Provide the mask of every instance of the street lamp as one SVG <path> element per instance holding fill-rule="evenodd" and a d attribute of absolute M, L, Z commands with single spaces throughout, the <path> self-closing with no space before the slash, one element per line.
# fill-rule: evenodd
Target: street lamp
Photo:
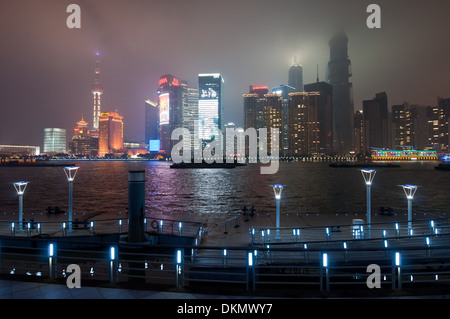
<path fill-rule="evenodd" d="M 368 237 L 370 238 L 371 218 L 371 185 L 376 173 L 376 171 L 372 169 L 362 169 L 361 172 L 363 177 L 366 184 L 367 192 L 367 221 L 369 233 L 368 232 Z"/>
<path fill-rule="evenodd" d="M 412 224 L 412 202 L 415 194 L 418 187 L 415 185 L 402 185 L 404 191 L 408 201 L 408 229 L 411 230 Z"/>
<path fill-rule="evenodd" d="M 73 182 L 75 178 L 77 171 L 79 167 L 74 166 L 70 166 L 68 167 L 64 167 L 64 170 L 69 183 L 69 232 L 73 231 L 72 230 L 72 200 L 73 186 Z"/>
<path fill-rule="evenodd" d="M 281 195 L 284 185 L 279 184 L 270 185 L 273 187 L 276 201 L 276 229 L 277 227 L 276 234 L 276 239 L 280 239 L 279 229 L 280 225 L 280 203 Z"/>
<path fill-rule="evenodd" d="M 13 184 L 16 190 L 19 197 L 19 230 L 17 231 L 22 231 L 23 227 L 23 195 L 27 186 L 28 182 L 26 181 L 19 181 L 21 182 L 16 182 Z"/>

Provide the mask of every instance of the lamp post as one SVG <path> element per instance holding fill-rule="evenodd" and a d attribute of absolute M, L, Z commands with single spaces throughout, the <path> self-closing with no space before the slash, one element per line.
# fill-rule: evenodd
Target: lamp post
<path fill-rule="evenodd" d="M 13 184 L 16 190 L 19 197 L 19 230 L 17 231 L 22 231 L 23 229 L 23 195 L 27 186 L 28 182 L 26 181 L 19 181 L 21 182 L 16 182 Z"/>
<path fill-rule="evenodd" d="M 275 196 L 276 202 L 276 239 L 280 239 L 279 226 L 280 228 L 280 203 L 281 195 L 284 185 L 278 184 L 274 184 L 276 185 L 271 185 L 273 188 Z"/>
<path fill-rule="evenodd" d="M 412 227 L 412 202 L 415 194 L 418 187 L 415 185 L 402 185 L 404 191 L 408 201 L 408 231 L 409 233 Z"/>
<path fill-rule="evenodd" d="M 361 172 L 363 177 L 366 184 L 367 192 L 367 211 L 366 215 L 367 215 L 368 232 L 368 236 L 370 239 L 371 233 L 371 185 L 376 173 L 376 171 L 371 169 L 362 169 Z"/>
<path fill-rule="evenodd" d="M 79 167 L 74 166 L 70 166 L 68 167 L 64 167 L 64 170 L 69 183 L 69 232 L 73 231 L 72 230 L 72 202 L 73 186 L 73 182 L 75 178 L 77 171 Z"/>

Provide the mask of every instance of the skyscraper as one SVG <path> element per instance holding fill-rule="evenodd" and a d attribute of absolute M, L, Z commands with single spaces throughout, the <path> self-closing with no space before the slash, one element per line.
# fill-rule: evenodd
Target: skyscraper
<path fill-rule="evenodd" d="M 183 126 L 189 130 L 191 135 L 195 134 L 199 129 L 198 124 L 198 107 L 199 89 L 195 88 L 186 87 L 185 90 L 183 104 L 184 102 L 183 119 Z M 196 144 L 192 138 L 190 141 L 186 141 L 186 143 L 189 143 L 192 150 L 193 150 Z M 186 147 L 188 146 L 183 143 Z"/>
<path fill-rule="evenodd" d="M 401 147 L 409 146 L 413 146 L 414 142 L 412 127 L 412 114 L 411 109 L 409 103 L 405 102 L 400 105 L 392 105 L 392 120 L 394 135 L 394 145 L 397 149 Z"/>
<path fill-rule="evenodd" d="M 159 82 L 158 96 L 159 100 L 159 123 L 160 127 L 161 149 L 167 154 L 171 154 L 172 146 L 179 142 L 171 140 L 171 134 L 174 129 L 183 127 L 184 121 L 184 94 L 186 86 L 186 81 L 183 81 L 173 75 L 167 74 L 160 77 Z"/>
<path fill-rule="evenodd" d="M 356 154 L 360 154 L 364 153 L 365 150 L 364 145 L 364 119 L 363 112 L 364 111 L 360 110 L 355 112 L 354 117 L 354 121 L 353 142 L 353 148 Z"/>
<path fill-rule="evenodd" d="M 61 128 L 45 128 L 44 131 L 44 153 L 65 153 L 66 151 L 66 130 Z"/>
<path fill-rule="evenodd" d="M 99 136 L 98 140 L 99 148 L 98 155 L 103 158 L 106 154 L 119 153 L 123 151 L 123 117 L 116 112 L 107 112 L 101 114 L 99 120 Z"/>
<path fill-rule="evenodd" d="M 318 114 L 318 98 L 321 94 L 318 92 L 295 92 L 289 94 L 290 96 L 288 111 L 289 113 L 288 117 L 289 121 L 288 129 L 289 154 L 292 156 L 307 156 L 319 153 L 320 149 L 319 127 Z"/>
<path fill-rule="evenodd" d="M 302 89 L 299 90 L 294 87 L 290 85 L 281 85 L 272 89 L 272 94 L 279 94 L 281 98 L 282 102 L 282 130 L 280 131 L 280 135 L 282 139 L 283 148 L 282 155 L 288 154 L 288 145 L 289 147 L 288 138 L 288 113 L 289 93 L 295 92 L 302 91 L 303 89 L 303 83 L 302 85 Z"/>
<path fill-rule="evenodd" d="M 90 136 L 90 131 L 88 128 L 88 124 L 82 117 L 81 121 L 77 122 L 77 126 L 74 129 L 74 134 L 70 143 L 70 150 L 73 155 L 81 156 L 93 156 L 97 155 L 98 151 L 98 138 Z"/>
<path fill-rule="evenodd" d="M 348 57 L 348 38 L 344 32 L 336 34 L 329 42 L 330 52 L 330 60 L 328 64 L 328 81 L 333 87 L 333 124 L 334 128 L 333 132 L 335 148 L 339 153 L 346 153 L 352 149 L 353 117 L 354 109 L 352 91 L 352 83 L 348 82 L 351 75 L 350 67 L 351 63 Z"/>
<path fill-rule="evenodd" d="M 148 145 L 150 140 L 160 140 L 159 125 L 159 107 L 157 102 L 147 99 L 145 102 L 145 144 Z"/>
<path fill-rule="evenodd" d="M 223 95 L 222 93 L 224 80 L 220 73 L 211 73 L 209 74 L 199 74 L 198 77 L 199 93 L 198 108 L 198 112 L 200 128 L 200 138 L 205 142 L 211 141 L 218 138 L 219 130 L 223 131 L 224 128 L 223 123 Z"/>
<path fill-rule="evenodd" d="M 296 90 L 295 91 L 299 92 L 303 91 L 303 71 L 302 66 L 298 64 L 297 59 L 298 58 L 294 57 L 293 65 L 290 67 L 288 77 L 288 84 L 289 86 L 294 88 Z"/>
<path fill-rule="evenodd" d="M 333 95 L 333 86 L 325 82 L 315 82 L 313 83 L 304 85 L 305 92 L 318 92 L 317 99 L 317 119 L 319 127 L 319 152 L 323 154 L 329 154 L 333 152 L 333 103 L 332 99 Z"/>
<path fill-rule="evenodd" d="M 265 96 L 268 92 L 268 86 L 249 86 L 249 93 L 243 94 L 244 112 L 244 129 L 253 128 L 257 129 L 262 127 L 262 123 L 263 109 L 266 101 Z"/>
<path fill-rule="evenodd" d="M 283 101 L 281 95 L 277 93 L 268 94 L 268 86 L 249 86 L 249 93 L 243 95 L 244 103 L 244 126 L 245 130 L 252 128 L 257 130 L 261 128 L 267 128 L 266 145 L 258 140 L 259 150 L 265 152 L 269 155 L 274 153 L 278 155 L 283 148 L 282 130 L 283 132 L 283 112 L 282 105 Z M 277 137 L 271 135 L 271 128 L 278 128 L 279 132 L 279 136 Z M 246 155 L 248 155 L 248 151 L 249 143 L 246 143 Z M 277 149 L 273 148 L 278 145 Z"/>
<path fill-rule="evenodd" d="M 364 144 L 366 152 L 370 152 L 372 148 L 390 148 L 389 136 L 390 137 L 389 131 L 388 104 L 387 96 L 385 92 L 381 93 L 377 93 L 374 99 L 363 101 L 364 129 L 364 136 L 365 140 Z"/>
<path fill-rule="evenodd" d="M 93 124 L 92 128 L 94 131 L 98 131 L 99 127 L 99 119 L 101 112 L 101 95 L 103 94 L 103 90 L 102 87 L 99 82 L 99 75 L 100 71 L 99 62 L 99 58 L 100 54 L 98 53 L 97 52 L 96 57 L 97 57 L 95 70 L 95 78 L 94 83 L 91 88 L 91 91 L 94 96 L 93 111 Z"/>

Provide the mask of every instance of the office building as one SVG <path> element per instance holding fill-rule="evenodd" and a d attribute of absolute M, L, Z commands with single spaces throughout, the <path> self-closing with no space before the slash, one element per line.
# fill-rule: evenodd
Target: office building
<path fill-rule="evenodd" d="M 289 68 L 288 79 L 288 85 L 293 88 L 296 92 L 300 92 L 303 91 L 303 71 L 302 67 L 297 61 L 296 56 L 294 59 L 293 65 Z"/>
<path fill-rule="evenodd" d="M 145 102 L 145 135 L 144 142 L 146 146 L 149 146 L 151 140 L 160 140 L 159 114 L 159 107 L 157 102 L 147 99 Z"/>
<path fill-rule="evenodd" d="M 332 102 L 333 94 L 333 86 L 325 82 L 320 82 L 318 81 L 313 83 L 304 85 L 305 92 L 318 92 L 320 95 L 315 95 L 317 99 L 317 120 L 319 124 L 319 153 L 328 155 L 334 152 L 333 145 L 333 100 Z"/>
<path fill-rule="evenodd" d="M 35 146 L 15 145 L 0 145 L 0 156 L 39 156 L 40 154 L 40 146 Z"/>
<path fill-rule="evenodd" d="M 276 151 L 279 155 L 283 149 L 283 141 L 282 137 L 283 129 L 283 101 L 281 95 L 276 93 L 268 94 L 268 86 L 249 86 L 249 94 L 243 94 L 244 106 L 244 129 L 254 128 L 256 130 L 263 128 L 267 129 L 267 149 L 264 144 L 259 145 L 259 139 L 258 142 L 258 149 L 261 145 L 261 151 L 267 152 L 268 156 L 269 155 Z M 278 128 L 279 132 L 279 137 L 271 136 L 271 128 Z M 248 150 L 249 142 L 247 139 L 246 146 L 246 155 L 248 155 Z M 274 147 L 278 145 L 276 150 Z"/>
<path fill-rule="evenodd" d="M 351 64 L 348 54 L 348 39 L 345 33 L 338 33 L 329 41 L 330 53 L 330 60 L 328 64 L 328 81 L 333 87 L 333 125 L 334 147 L 337 152 L 341 153 L 346 153 L 352 149 L 353 121 L 354 108 L 353 103 L 352 84 L 349 80 L 351 76 L 351 72 L 350 68 Z"/>
<path fill-rule="evenodd" d="M 44 131 L 44 153 L 66 153 L 66 148 L 67 144 L 66 139 L 66 130 L 61 128 L 45 128 Z"/>
<path fill-rule="evenodd" d="M 394 135 L 394 145 L 395 149 L 399 149 L 403 147 L 410 147 L 414 146 L 414 132 L 412 127 L 413 121 L 412 111 L 410 107 L 409 103 L 405 102 L 400 105 L 392 105 L 392 119 Z"/>
<path fill-rule="evenodd" d="M 74 129 L 74 134 L 72 140 L 69 144 L 70 153 L 76 156 L 87 156 L 89 157 L 98 155 L 98 138 L 91 136 L 90 131 L 88 127 L 88 124 L 82 117 L 81 121 L 77 122 L 77 126 Z"/>
<path fill-rule="evenodd" d="M 99 146 L 98 153 L 99 157 L 104 157 L 110 154 L 116 154 L 122 153 L 124 149 L 123 130 L 123 117 L 116 112 L 108 112 L 104 113 L 101 113 L 99 120 L 99 135 L 98 142 Z"/>
<path fill-rule="evenodd" d="M 389 133 L 390 128 L 388 110 L 388 101 L 386 93 L 382 92 L 383 93 L 377 93 L 374 99 L 363 101 L 364 127 L 364 144 L 366 153 L 370 153 L 371 149 L 376 148 L 390 148 Z"/>
<path fill-rule="evenodd" d="M 199 130 L 198 120 L 199 118 L 198 111 L 198 107 L 199 89 L 195 88 L 186 87 L 184 93 L 184 97 L 183 104 L 184 102 L 183 119 L 183 127 L 188 129 L 192 137 Z M 194 138 L 192 138 L 188 141 L 186 141 L 183 144 L 184 148 L 189 146 L 186 144 L 190 144 L 191 150 L 194 150 L 195 145 Z"/>
<path fill-rule="evenodd" d="M 363 111 L 359 110 L 355 112 L 354 116 L 354 120 L 353 141 L 353 149 L 356 155 L 357 154 L 362 154 L 365 152 L 364 143 L 364 120 Z"/>
<path fill-rule="evenodd" d="M 299 157 L 315 155 L 319 154 L 320 150 L 320 131 L 318 117 L 318 106 L 320 94 L 319 92 L 295 92 L 289 94 L 290 96 L 288 111 L 288 129 L 289 155 Z"/>
<path fill-rule="evenodd" d="M 184 96 L 186 85 L 186 81 L 183 81 L 173 75 L 167 74 L 160 77 L 159 82 L 158 96 L 159 102 L 159 120 L 161 149 L 165 154 L 170 154 L 173 146 L 179 141 L 172 141 L 171 138 L 172 130 L 183 127 L 184 123 Z"/>
<path fill-rule="evenodd" d="M 209 74 L 199 74 L 198 77 L 199 95 L 198 102 L 198 113 L 200 128 L 200 137 L 203 141 L 204 144 L 218 138 L 219 130 L 223 131 L 224 127 L 223 122 L 223 87 L 224 81 L 222 75 L 218 73 L 211 73 Z"/>
<path fill-rule="evenodd" d="M 280 95 L 282 102 L 282 129 L 280 132 L 281 137 L 283 142 L 282 155 L 288 154 L 288 113 L 289 93 L 301 91 L 290 85 L 281 85 L 272 89 L 272 93 Z M 300 85 L 303 87 L 303 84 Z"/>

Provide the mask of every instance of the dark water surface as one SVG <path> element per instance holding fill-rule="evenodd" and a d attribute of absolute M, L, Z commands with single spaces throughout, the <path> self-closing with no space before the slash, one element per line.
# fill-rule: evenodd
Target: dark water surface
<path fill-rule="evenodd" d="M 146 206 L 147 212 L 166 214 L 192 211 L 194 215 L 200 213 L 226 213 L 239 211 L 244 205 L 254 205 L 257 210 L 270 212 L 275 210 L 274 195 L 270 184 L 285 184 L 281 201 L 282 212 L 297 213 L 314 212 L 324 214 L 332 214 L 344 212 L 364 212 L 366 208 L 366 188 L 359 168 L 332 168 L 326 163 L 308 162 L 280 163 L 279 171 L 273 175 L 260 175 L 260 164 L 253 164 L 233 169 L 170 169 L 168 162 L 103 162 L 75 162 L 79 168 L 74 184 L 74 212 L 83 212 L 88 216 L 109 213 L 127 212 L 128 198 L 128 171 L 142 169 L 146 171 Z M 407 202 L 400 184 L 414 184 L 419 186 L 413 205 L 415 212 L 439 213 L 450 211 L 450 172 L 435 170 L 436 162 L 400 163 L 400 168 L 378 168 L 372 188 L 372 205 L 374 212 L 384 205 L 403 212 L 407 210 Z M 59 206 L 63 211 L 68 209 L 68 183 L 62 167 L 3 168 L 0 171 L 0 213 L 18 211 L 17 195 L 12 184 L 17 181 L 25 180 L 30 182 L 24 196 L 24 212 L 45 212 L 48 206 Z"/>

